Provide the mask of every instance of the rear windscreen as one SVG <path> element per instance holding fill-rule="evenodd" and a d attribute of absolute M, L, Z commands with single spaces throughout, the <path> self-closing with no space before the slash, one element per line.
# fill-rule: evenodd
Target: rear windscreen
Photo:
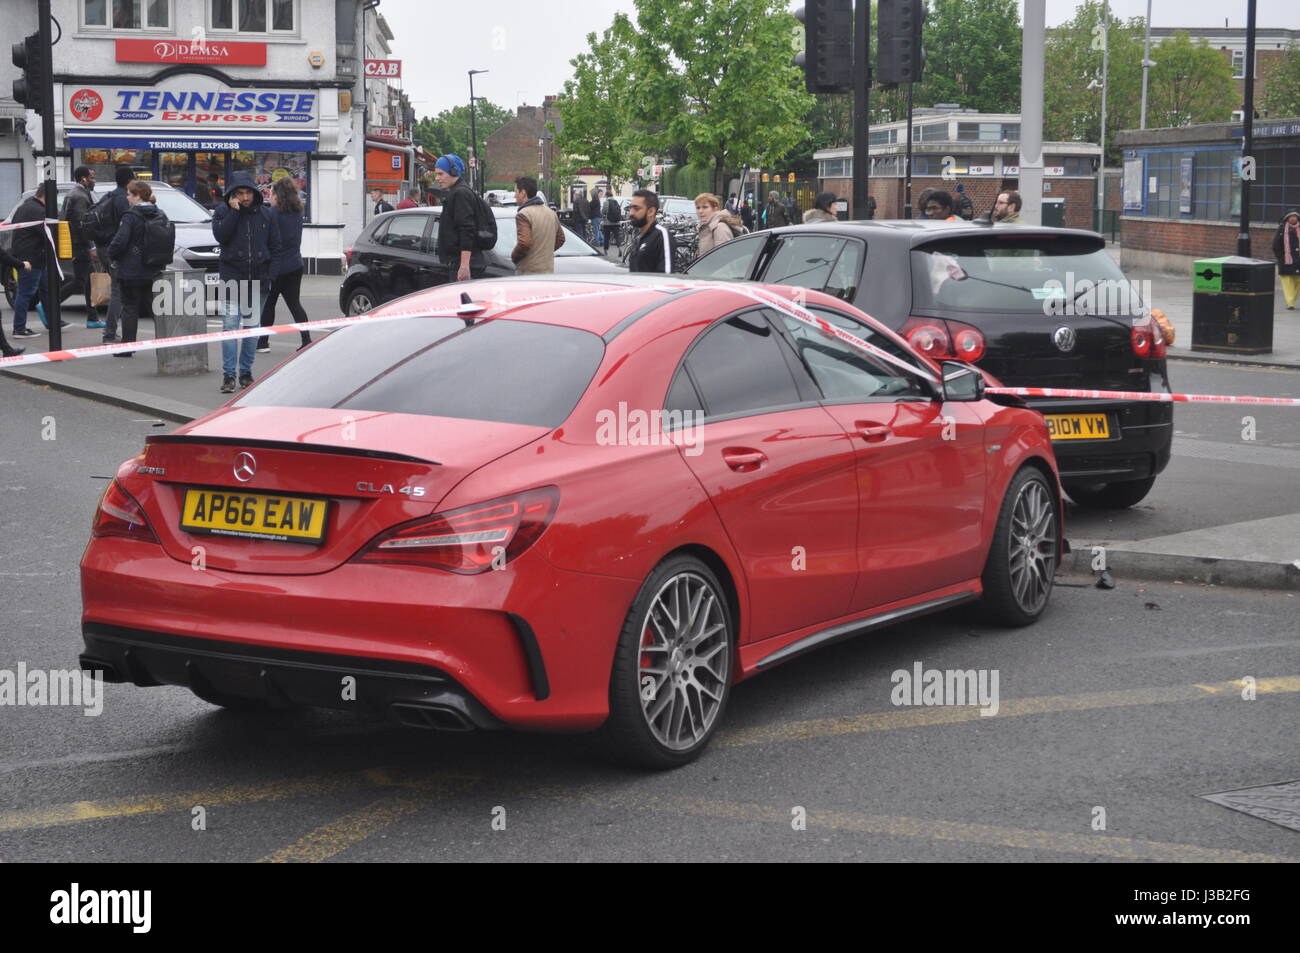
<path fill-rule="evenodd" d="M 1143 307 L 1135 286 L 1126 280 L 1117 263 L 1095 240 L 1033 237 L 1006 239 L 976 236 L 929 244 L 912 250 L 913 312 L 939 311 L 973 311 L 1050 312 L 1133 314 Z"/>
<path fill-rule="evenodd" d="M 467 326 L 461 318 L 408 318 L 349 326 L 328 334 L 239 400 L 233 406 L 275 406 L 349 409 L 431 415 L 540 426 L 554 428 L 567 418 L 596 371 L 605 351 L 602 339 L 591 333 L 570 328 L 512 320 L 486 320 Z"/>

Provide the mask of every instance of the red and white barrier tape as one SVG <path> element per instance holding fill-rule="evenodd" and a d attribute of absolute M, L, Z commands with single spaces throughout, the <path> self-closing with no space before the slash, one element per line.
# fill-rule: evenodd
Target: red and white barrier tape
<path fill-rule="evenodd" d="M 1026 397 L 1062 398 L 1143 401 L 1149 402 L 1239 404 L 1300 407 L 1300 398 L 1287 398 L 1161 393 L 1048 388 L 1004 387 L 987 387 L 985 393 L 1010 395 Z"/>
<path fill-rule="evenodd" d="M 0 231 L 6 231 L 43 226 L 47 240 L 54 251 L 56 264 L 59 270 L 61 280 L 65 280 L 66 276 L 59 264 L 57 245 L 49 228 L 50 224 L 58 224 L 60 219 L 46 219 L 37 221 L 12 224 L 6 224 L 0 225 Z"/>
<path fill-rule="evenodd" d="M 90 357 L 241 339 L 320 330 L 331 330 L 355 324 L 398 320 L 413 317 L 478 317 L 460 313 L 459 306 L 442 309 L 404 309 L 381 313 L 349 316 L 299 323 L 244 327 L 239 329 L 128 342 L 120 342 L 40 353 L 24 354 L 11 357 L 0 357 L 0 369 L 20 366 L 51 363 Z M 636 293 L 644 293 L 646 287 L 628 287 L 510 299 L 489 296 L 501 289 L 477 289 L 490 297 L 473 302 L 490 308 L 513 307 L 588 297 Z"/>
<path fill-rule="evenodd" d="M 412 317 L 464 317 L 458 306 L 443 309 L 411 308 L 372 314 L 325 319 L 302 323 L 284 324 L 132 342 L 122 342 L 50 352 L 0 358 L 0 368 L 58 362 L 85 357 L 293 333 L 317 330 L 331 330 L 355 324 L 396 320 Z M 1300 407 L 1300 399 L 1244 396 L 1182 394 L 1054 388 L 987 387 L 986 393 L 1027 397 L 1257 405 L 1262 406 Z M 737 285 L 731 289 L 912 374 L 934 381 L 933 375 L 861 339 L 787 300 L 763 289 Z M 648 286 L 638 286 L 509 299 L 496 295 L 501 289 L 488 286 L 477 290 L 489 297 L 473 302 L 490 307 L 515 307 L 588 297 L 640 293 Z M 669 283 L 655 287 L 688 287 Z"/>

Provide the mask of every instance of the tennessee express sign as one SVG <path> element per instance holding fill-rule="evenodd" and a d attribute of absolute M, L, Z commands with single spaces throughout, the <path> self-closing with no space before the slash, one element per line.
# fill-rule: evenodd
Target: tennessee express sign
<path fill-rule="evenodd" d="M 260 88 L 255 90 L 233 89 L 206 77 L 170 77 L 166 85 L 154 86 L 64 85 L 66 125 L 68 129 L 140 127 L 155 129 L 291 129 L 316 129 L 319 124 L 320 95 L 317 90 Z"/>

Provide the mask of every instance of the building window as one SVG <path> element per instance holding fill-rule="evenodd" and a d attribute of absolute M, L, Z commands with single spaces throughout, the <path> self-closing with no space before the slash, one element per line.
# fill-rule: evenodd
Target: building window
<path fill-rule="evenodd" d="M 1251 220 L 1257 222 L 1278 223 L 1286 212 L 1300 207 L 1300 148 L 1292 145 L 1256 148 L 1257 160 L 1256 179 L 1251 188 Z M 1240 178 L 1235 184 L 1239 194 Z"/>
<path fill-rule="evenodd" d="M 948 139 L 949 133 L 949 125 L 946 121 L 919 126 L 919 141 L 944 141 Z"/>
<path fill-rule="evenodd" d="M 833 159 L 820 160 L 820 178 L 838 178 L 851 176 L 851 159 Z"/>
<path fill-rule="evenodd" d="M 1236 149 L 1223 150 L 1198 150 L 1194 153 L 1193 170 L 1193 218 L 1217 221 L 1228 221 L 1234 218 L 1233 208 L 1234 182 L 1232 161 L 1236 154 Z"/>
<path fill-rule="evenodd" d="M 170 25 L 170 0 L 82 0 L 83 24 L 89 28 L 106 28 L 118 30 L 168 29 Z"/>
<path fill-rule="evenodd" d="M 212 30 L 233 30 L 242 33 L 291 33 L 295 31 L 295 0 L 210 0 L 210 17 Z"/>
<path fill-rule="evenodd" d="M 957 136 L 958 141 L 1019 141 L 1020 131 L 1020 123 L 978 122 L 959 122 Z"/>
<path fill-rule="evenodd" d="M 898 129 L 887 129 L 877 130 L 869 132 L 869 145 L 882 145 L 895 144 L 897 140 Z"/>

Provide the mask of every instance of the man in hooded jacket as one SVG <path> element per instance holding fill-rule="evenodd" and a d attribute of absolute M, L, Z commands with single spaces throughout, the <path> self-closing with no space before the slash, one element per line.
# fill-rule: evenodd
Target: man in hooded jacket
<path fill-rule="evenodd" d="M 280 251 L 280 237 L 270 211 L 265 205 L 262 194 L 248 173 L 238 172 L 232 176 L 222 203 L 215 209 L 212 224 L 214 237 L 220 245 L 219 276 L 223 283 L 223 330 L 257 327 L 268 293 L 273 261 Z M 221 393 L 232 393 L 235 389 L 236 356 L 238 355 L 239 386 L 244 389 L 253 382 L 251 371 L 255 356 L 257 339 L 251 336 L 238 341 L 222 341 L 223 377 Z"/>

